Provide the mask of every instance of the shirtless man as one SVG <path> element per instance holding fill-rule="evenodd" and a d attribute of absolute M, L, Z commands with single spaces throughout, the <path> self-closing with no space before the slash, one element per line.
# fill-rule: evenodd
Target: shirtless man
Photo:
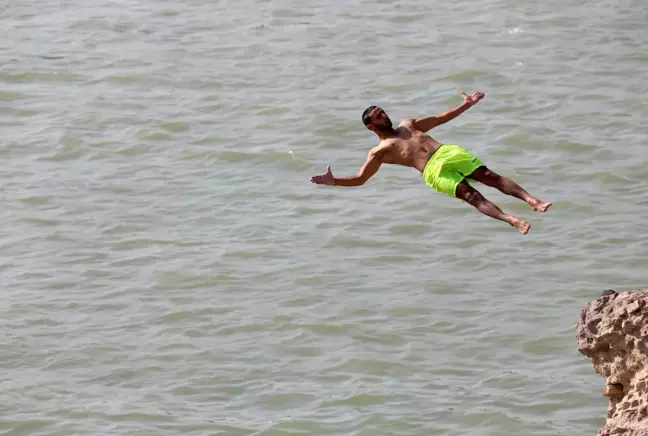
<path fill-rule="evenodd" d="M 545 212 L 553 203 L 543 202 L 532 196 L 513 181 L 490 170 L 478 159 L 468 151 L 456 145 L 441 144 L 426 133 L 430 130 L 455 118 L 479 102 L 484 96 L 483 92 L 470 95 L 460 92 L 464 99 L 464 103 L 438 116 L 403 120 L 395 130 L 390 119 L 382 108 L 374 106 L 368 107 L 361 116 L 366 127 L 377 134 L 381 142 L 369 152 L 367 160 L 356 175 L 343 177 L 334 177 L 329 164 L 325 174 L 312 177 L 312 183 L 336 186 L 360 186 L 376 173 L 382 164 L 395 164 L 414 168 L 422 174 L 426 184 L 437 191 L 465 201 L 487 216 L 506 222 L 518 229 L 523 234 L 527 234 L 531 226 L 526 221 L 504 213 L 499 207 L 483 197 L 481 193 L 472 187 L 466 180 L 473 180 L 498 189 L 503 193 L 519 198 L 529 204 L 533 211 Z"/>

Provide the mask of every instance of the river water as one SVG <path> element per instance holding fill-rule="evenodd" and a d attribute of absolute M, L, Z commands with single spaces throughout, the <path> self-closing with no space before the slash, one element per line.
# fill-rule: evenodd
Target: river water
<path fill-rule="evenodd" d="M 0 429 L 7 435 L 346 435 L 551 436 L 594 435 L 603 424 L 608 401 L 600 395 L 603 381 L 576 348 L 575 327 L 581 308 L 607 288 L 627 289 L 645 285 L 648 261 L 646 164 L 648 160 L 647 80 L 648 8 L 643 0 L 562 1 L 460 0 L 451 2 L 401 1 L 194 0 L 18 1 L 0 7 L 0 125 L 0 183 Z M 355 174 L 377 138 L 362 125 L 360 115 L 368 104 L 381 105 L 394 120 L 441 113 L 461 103 L 460 91 L 486 93 L 485 99 L 457 119 L 430 132 L 438 141 L 464 146 L 497 171 L 553 205 L 547 214 L 532 213 L 524 203 L 484 186 L 477 187 L 506 211 L 530 221 L 528 236 L 428 187 L 416 170 L 385 165 L 364 187 L 346 188 L 312 185 L 309 178 L 331 166 L 335 175 Z"/>

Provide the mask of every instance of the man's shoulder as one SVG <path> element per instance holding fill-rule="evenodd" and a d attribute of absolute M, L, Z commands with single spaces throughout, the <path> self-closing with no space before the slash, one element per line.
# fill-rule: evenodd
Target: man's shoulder
<path fill-rule="evenodd" d="M 408 127 L 412 127 L 414 124 L 416 120 L 415 118 L 408 118 L 403 120 L 402 120 L 399 125 L 399 126 Z"/>
<path fill-rule="evenodd" d="M 379 156 L 383 154 L 394 144 L 394 139 L 392 138 L 388 138 L 390 139 L 385 139 L 380 141 L 380 143 L 375 146 L 370 150 L 369 154 L 377 155 Z"/>

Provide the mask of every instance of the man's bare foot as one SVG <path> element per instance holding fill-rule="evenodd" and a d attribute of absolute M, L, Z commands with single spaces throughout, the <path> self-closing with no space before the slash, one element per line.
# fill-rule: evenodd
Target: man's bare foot
<path fill-rule="evenodd" d="M 529 223 L 525 221 L 515 217 L 511 217 L 510 221 L 509 223 L 516 228 L 523 234 L 527 234 L 528 233 L 530 229 L 530 225 Z"/>
<path fill-rule="evenodd" d="M 538 212 L 546 212 L 552 204 L 553 203 L 547 202 L 542 202 L 538 200 L 536 200 L 530 204 L 532 208 L 533 211 Z"/>

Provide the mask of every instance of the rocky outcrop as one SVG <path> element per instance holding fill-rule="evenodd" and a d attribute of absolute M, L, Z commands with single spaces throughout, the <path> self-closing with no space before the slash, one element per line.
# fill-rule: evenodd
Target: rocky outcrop
<path fill-rule="evenodd" d="M 627 436 L 648 436 L 648 291 L 620 292 L 609 290 L 603 292 L 602 296 L 588 304 L 581 312 L 581 319 L 577 325 L 578 343 L 578 350 L 591 359 L 595 371 L 605 378 L 605 385 L 601 394 L 609 398 L 606 425 L 599 431 L 598 436 L 622 435 Z"/>

